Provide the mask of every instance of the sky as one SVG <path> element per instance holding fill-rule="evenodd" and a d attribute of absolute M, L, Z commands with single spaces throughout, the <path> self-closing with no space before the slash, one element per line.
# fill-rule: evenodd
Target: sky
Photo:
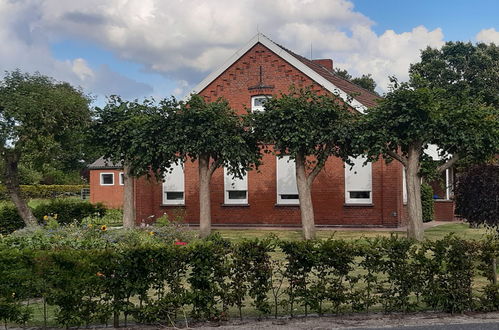
<path fill-rule="evenodd" d="M 189 93 L 195 85 L 242 47 L 259 31 L 278 43 L 299 54 L 310 57 L 310 48 L 314 58 L 332 58 L 335 67 L 346 69 L 354 76 L 370 73 L 378 83 L 378 92 L 386 91 L 390 75 L 405 80 L 410 63 L 418 62 L 420 50 L 429 47 L 439 48 L 447 41 L 493 42 L 499 45 L 499 1 L 495 0 L 284 0 L 84 0 L 75 1 L 54 0 L 0 0 L 0 72 L 17 69 L 27 72 L 38 72 L 78 86 L 95 97 L 97 105 L 104 104 L 106 96 L 116 94 L 128 99 L 151 97 L 158 99 L 173 95 L 180 98 Z"/>

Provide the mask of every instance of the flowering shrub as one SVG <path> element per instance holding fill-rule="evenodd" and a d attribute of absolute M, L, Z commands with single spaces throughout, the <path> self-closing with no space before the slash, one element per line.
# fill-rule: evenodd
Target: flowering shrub
<path fill-rule="evenodd" d="M 64 238 L 68 245 L 51 246 L 48 242 L 41 243 L 47 236 L 39 235 L 36 249 L 16 248 L 14 242 L 0 248 L 0 316 L 6 322 L 22 324 L 31 316 L 26 299 L 37 298 L 56 308 L 55 321 L 64 327 L 106 323 L 112 319 L 115 327 L 132 316 L 136 322 L 172 325 L 179 319 L 185 319 L 187 314 L 199 320 L 222 320 L 230 317 L 230 306 L 236 307 L 241 317 L 243 306 L 254 306 L 261 316 L 274 314 L 339 313 L 371 310 L 375 308 L 387 312 L 405 312 L 426 309 L 449 312 L 499 309 L 499 293 L 490 261 L 499 255 L 499 245 L 496 238 L 479 241 L 469 241 L 450 236 L 438 241 L 427 241 L 420 243 L 397 237 L 371 239 L 355 242 L 338 240 L 285 242 L 274 239 L 256 240 L 233 243 L 216 236 L 203 240 L 190 241 L 185 245 L 175 245 L 174 241 L 156 241 L 157 236 L 148 233 L 159 228 L 149 227 L 137 231 L 71 227 L 74 231 L 83 230 L 99 244 L 69 245 L 69 237 Z M 100 245 L 104 236 L 118 240 L 112 245 Z M 35 243 L 37 235 L 31 235 L 31 240 Z"/>

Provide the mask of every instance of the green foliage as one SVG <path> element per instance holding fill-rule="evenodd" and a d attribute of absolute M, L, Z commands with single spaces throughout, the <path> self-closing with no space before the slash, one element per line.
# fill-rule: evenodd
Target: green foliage
<path fill-rule="evenodd" d="M 272 239 L 256 240 L 231 243 L 217 236 L 211 236 L 208 240 L 191 242 L 185 246 L 164 241 L 102 247 L 51 246 L 44 249 L 33 249 L 6 247 L 0 249 L 0 316 L 5 322 L 23 324 L 31 317 L 24 301 L 35 298 L 56 307 L 55 321 L 61 326 L 78 326 L 107 323 L 114 316 L 116 325 L 131 315 L 137 322 L 174 325 L 190 311 L 192 317 L 202 320 L 227 320 L 230 305 L 241 308 L 251 303 L 263 315 L 269 314 L 271 305 L 269 299 L 278 272 L 282 273 L 283 295 L 277 295 L 277 303 L 287 315 L 307 314 L 309 310 L 320 314 L 368 311 L 375 307 L 387 312 L 410 312 L 424 309 L 456 313 L 481 310 L 497 311 L 499 291 L 492 278 L 491 259 L 499 255 L 497 236 L 480 241 L 469 241 L 450 236 L 440 240 L 420 243 L 396 236 L 350 242 L 339 240 L 285 242 Z M 107 236 L 111 232 L 99 230 L 94 234 Z M 484 284 L 482 276 L 490 281 Z"/>
<path fill-rule="evenodd" d="M 83 133 L 90 123 L 91 113 L 89 108 L 90 98 L 81 91 L 64 82 L 57 82 L 50 78 L 37 73 L 32 75 L 17 71 L 7 72 L 0 84 L 0 109 L 2 120 L 0 127 L 0 137 L 1 145 L 5 150 L 4 159 L 6 163 L 8 153 L 10 161 L 14 160 L 28 162 L 31 168 L 41 170 L 47 163 L 63 169 L 79 167 L 80 160 L 85 157 L 80 152 L 84 142 Z"/>
<path fill-rule="evenodd" d="M 46 198 L 53 198 L 69 196 L 80 196 L 82 188 L 88 188 L 88 185 L 20 185 L 22 196 L 27 199 Z M 8 200 L 9 198 L 8 193 L 5 187 L 0 185 L 0 200 Z"/>
<path fill-rule="evenodd" d="M 472 167 L 459 175 L 457 185 L 454 193 L 456 204 L 456 213 L 463 217 L 467 221 L 476 226 L 485 224 L 499 229 L 499 165 L 490 165 L 481 165 Z"/>
<path fill-rule="evenodd" d="M 106 213 L 106 208 L 101 204 L 93 204 L 83 201 L 68 199 L 56 199 L 51 201 L 48 203 L 42 203 L 35 207 L 32 210 L 39 223 L 47 223 L 47 220 L 55 221 L 59 224 L 65 224 L 82 221 L 85 217 L 92 216 L 103 217 Z M 7 204 L 0 208 L 0 234 L 8 234 L 24 227 L 24 223 L 13 205 Z"/>
<path fill-rule="evenodd" d="M 411 80 L 413 85 L 419 87 L 423 87 L 443 88 L 449 96 L 463 99 L 470 98 L 477 98 L 489 105 L 493 105 L 497 108 L 499 104 L 499 73 L 496 69 L 499 65 L 499 45 L 479 43 L 474 45 L 469 42 L 448 42 L 440 49 L 433 49 L 429 47 L 421 52 L 421 61 L 412 65 L 410 69 Z"/>
<path fill-rule="evenodd" d="M 351 79 L 351 82 L 373 93 L 377 94 L 375 90 L 377 84 L 376 83 L 373 78 L 371 74 L 367 74 L 367 75 L 364 74 L 360 77 L 359 77 Z"/>
<path fill-rule="evenodd" d="M 0 207 L 0 234 L 4 235 L 9 234 L 14 231 L 23 228 L 25 225 L 22 219 L 19 215 L 17 210 L 15 206 L 11 205 L 5 205 L 2 207 Z"/>
<path fill-rule="evenodd" d="M 106 209 L 105 213 L 104 215 L 97 213 L 84 217 L 81 222 L 82 225 L 122 225 L 123 219 L 123 211 L 119 209 Z"/>
<path fill-rule="evenodd" d="M 429 222 L 434 220 L 434 205 L 433 190 L 432 188 L 429 184 L 423 183 L 421 185 L 421 198 L 423 217 L 423 222 Z"/>
<path fill-rule="evenodd" d="M 50 216 L 55 217 L 60 224 L 79 223 L 84 218 L 91 215 L 97 214 L 101 216 L 105 215 L 107 209 L 101 204 L 92 204 L 88 202 L 69 199 L 55 199 L 45 204 L 41 204 L 33 210 L 33 213 L 38 220 L 43 220 L 45 216 Z"/>
<path fill-rule="evenodd" d="M 313 167 L 317 164 L 323 164 L 328 157 L 333 155 L 344 158 L 348 158 L 349 144 L 352 138 L 352 116 L 346 105 L 340 103 L 336 97 L 320 96 L 310 89 L 302 90 L 291 89 L 288 94 L 282 94 L 278 97 L 269 98 L 265 105 L 265 111 L 252 113 L 254 133 L 265 147 L 271 144 L 274 151 L 281 156 L 288 154 L 293 160 L 301 154 L 301 157 L 314 156 L 308 160 L 308 165 Z"/>

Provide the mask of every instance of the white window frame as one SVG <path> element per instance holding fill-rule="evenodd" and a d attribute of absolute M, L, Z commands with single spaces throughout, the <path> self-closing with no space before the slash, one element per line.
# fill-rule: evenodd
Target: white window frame
<path fill-rule="evenodd" d="M 299 197 L 297 185 L 296 178 L 296 174 L 295 161 L 290 159 L 290 156 L 283 156 L 280 158 L 276 156 L 276 190 L 277 198 L 276 196 L 277 205 L 299 205 Z M 284 191 L 285 187 L 280 187 L 279 183 L 280 181 L 280 173 L 284 170 L 279 167 L 280 162 L 292 163 L 295 170 L 289 171 L 292 173 L 292 177 L 290 180 L 295 182 L 296 189 L 292 189 L 288 191 Z M 297 195 L 298 197 L 297 199 L 284 199 L 280 197 L 283 195 Z"/>
<path fill-rule="evenodd" d="M 228 172 L 228 170 L 224 167 L 224 204 L 230 205 L 231 204 L 248 204 L 248 177 L 246 172 L 242 179 L 236 178 Z M 229 197 L 230 191 L 246 191 L 246 199 L 230 199 Z"/>
<path fill-rule="evenodd" d="M 350 158 L 350 160 L 356 164 L 352 167 L 345 163 L 345 178 L 344 182 L 345 194 L 345 204 L 372 204 L 372 197 L 373 193 L 372 184 L 372 164 L 373 163 L 369 162 L 365 165 L 361 164 L 367 159 L 361 156 L 356 158 Z M 348 175 L 355 175 L 355 172 L 359 165 L 362 169 L 367 166 L 367 170 L 370 174 L 366 185 L 369 188 L 367 189 L 348 188 Z M 364 192 L 369 191 L 369 198 L 350 198 L 350 192 Z"/>
<path fill-rule="evenodd" d="M 402 190 L 403 198 L 403 204 L 406 205 L 407 203 L 407 193 L 406 176 L 406 171 L 405 166 L 402 166 L 402 186 L 403 192 Z"/>
<path fill-rule="evenodd" d="M 100 185 L 103 186 L 113 186 L 115 182 L 114 173 L 112 172 L 101 172 L 100 175 Z M 108 183 L 104 183 L 103 176 L 104 175 L 111 175 L 113 180 L 111 181 L 114 181 L 110 184 Z"/>
<path fill-rule="evenodd" d="M 185 173 L 183 164 L 173 164 L 171 172 L 165 173 L 162 185 L 162 201 L 163 205 L 185 205 Z M 168 184 L 167 182 L 169 178 L 177 175 L 181 177 L 177 178 L 178 187 L 171 189 L 167 189 Z M 183 192 L 183 199 L 167 199 L 167 192 Z M 179 170 L 182 170 L 180 175 Z"/>
<path fill-rule="evenodd" d="M 263 98 L 267 100 L 271 98 L 271 96 L 267 95 L 256 95 L 251 97 L 251 112 L 254 112 L 265 111 L 265 107 L 262 105 L 255 105 L 255 100 Z"/>
<path fill-rule="evenodd" d="M 453 167 L 446 169 L 445 174 L 445 198 L 437 198 L 433 200 L 438 201 L 448 201 L 452 200 L 453 194 L 453 186 L 454 184 L 453 179 L 454 181 L 453 174 Z"/>
<path fill-rule="evenodd" d="M 124 172 L 119 172 L 119 183 L 120 185 L 124 185 Z"/>

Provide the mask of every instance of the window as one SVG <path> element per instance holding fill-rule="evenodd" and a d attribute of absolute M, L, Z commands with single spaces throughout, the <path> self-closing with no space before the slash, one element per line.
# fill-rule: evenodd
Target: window
<path fill-rule="evenodd" d="M 119 183 L 120 185 L 124 185 L 125 178 L 124 176 L 124 172 L 120 172 L 119 175 Z"/>
<path fill-rule="evenodd" d="M 370 162 L 365 165 L 366 157 L 358 157 L 349 159 L 354 163 L 353 167 L 345 163 L 345 203 L 349 204 L 362 203 L 372 203 L 372 167 Z"/>
<path fill-rule="evenodd" d="M 100 185 L 106 186 L 107 185 L 114 185 L 114 173 L 101 173 L 100 176 Z"/>
<path fill-rule="evenodd" d="M 265 96 L 261 95 L 259 96 L 253 96 L 251 99 L 251 110 L 252 112 L 259 111 L 263 111 L 265 110 L 264 106 L 266 101 L 271 97 L 269 96 Z"/>
<path fill-rule="evenodd" d="M 437 200 L 449 200 L 453 198 L 454 174 L 452 168 L 445 170 L 441 175 L 440 179 L 430 182 L 430 186 L 432 187 L 433 191 L 433 198 Z"/>
<path fill-rule="evenodd" d="M 403 190 L 403 204 L 407 204 L 407 194 L 406 177 L 406 171 L 404 166 L 402 166 L 402 178 L 403 182 L 402 186 Z"/>
<path fill-rule="evenodd" d="M 298 205 L 299 203 L 299 198 L 296 180 L 295 161 L 291 160 L 289 156 L 285 156 L 281 158 L 277 158 L 277 204 Z"/>
<path fill-rule="evenodd" d="M 163 205 L 181 205 L 185 204 L 184 187 L 184 170 L 182 164 L 173 164 L 171 172 L 165 174 L 163 184 Z"/>
<path fill-rule="evenodd" d="M 226 168 L 224 168 L 224 192 L 225 190 L 224 203 L 227 204 L 248 204 L 248 196 L 247 189 L 248 185 L 247 180 L 247 174 L 242 179 L 236 178 L 228 172 Z"/>

